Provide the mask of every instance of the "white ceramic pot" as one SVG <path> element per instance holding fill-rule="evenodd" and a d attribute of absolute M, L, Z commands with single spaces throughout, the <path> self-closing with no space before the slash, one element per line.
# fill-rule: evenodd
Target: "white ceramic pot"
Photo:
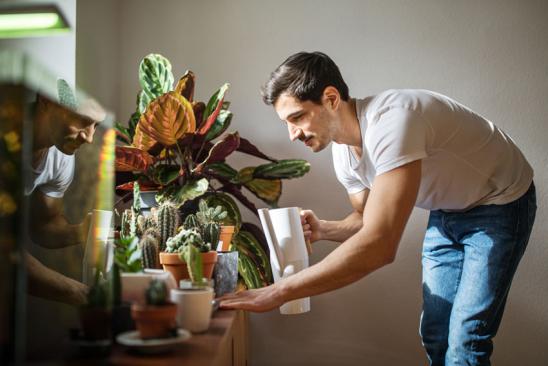
<path fill-rule="evenodd" d="M 211 317 L 214 294 L 213 288 L 209 287 L 198 289 L 172 289 L 170 292 L 170 298 L 173 303 L 177 304 L 177 324 L 182 328 L 190 331 L 194 333 L 206 332 L 209 327 Z"/>

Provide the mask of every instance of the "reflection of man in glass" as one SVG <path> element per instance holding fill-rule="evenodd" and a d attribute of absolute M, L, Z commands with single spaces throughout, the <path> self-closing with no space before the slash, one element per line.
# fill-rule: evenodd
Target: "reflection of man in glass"
<path fill-rule="evenodd" d="M 32 177 L 26 180 L 29 184 L 25 188 L 25 194 L 30 197 L 30 237 L 33 242 L 45 248 L 60 248 L 83 243 L 88 226 L 87 220 L 79 224 L 69 224 L 63 213 L 63 195 L 71 183 L 74 175 L 75 163 L 74 153 L 83 144 L 92 142 L 97 123 L 105 119 L 105 112 L 94 100 L 88 99 L 83 102 L 73 111 L 39 96 L 34 124 L 34 137 L 32 163 Z M 34 295 L 54 300 L 75 304 L 82 304 L 86 301 L 87 286 L 50 269 L 41 264 L 37 259 L 27 253 L 27 263 L 29 292 Z"/>

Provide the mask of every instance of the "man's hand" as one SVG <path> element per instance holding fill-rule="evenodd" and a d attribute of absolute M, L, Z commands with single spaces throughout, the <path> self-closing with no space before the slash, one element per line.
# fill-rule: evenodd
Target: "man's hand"
<path fill-rule="evenodd" d="M 308 240 L 312 243 L 323 239 L 321 228 L 321 220 L 316 216 L 312 210 L 301 210 L 300 214 L 304 235 L 306 240 Z"/>
<path fill-rule="evenodd" d="M 247 310 L 255 312 L 266 312 L 281 306 L 285 302 L 279 287 L 276 284 L 258 289 L 239 291 L 235 293 L 227 294 L 219 298 L 220 302 L 220 308 L 227 309 L 238 309 Z"/>

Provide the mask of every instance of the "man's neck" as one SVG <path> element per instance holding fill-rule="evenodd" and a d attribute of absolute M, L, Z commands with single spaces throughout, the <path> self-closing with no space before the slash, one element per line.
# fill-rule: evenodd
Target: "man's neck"
<path fill-rule="evenodd" d="M 51 133 L 50 126 L 47 119 L 41 114 L 37 114 L 34 121 L 33 128 L 33 152 L 42 151 L 40 150 L 49 149 L 53 144 L 51 137 Z"/>
<path fill-rule="evenodd" d="M 360 126 L 356 110 L 356 101 L 354 98 L 350 98 L 348 102 L 342 102 L 340 113 L 340 120 L 339 127 L 336 138 L 333 139 L 337 143 L 342 144 L 361 149 L 362 142 Z"/>

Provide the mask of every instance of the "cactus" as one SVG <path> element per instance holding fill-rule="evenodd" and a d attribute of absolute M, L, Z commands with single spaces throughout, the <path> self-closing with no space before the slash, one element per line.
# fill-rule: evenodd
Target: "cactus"
<path fill-rule="evenodd" d="M 224 209 L 219 205 L 215 207 L 208 207 L 207 202 L 203 199 L 199 201 L 199 211 L 195 214 L 198 221 L 202 226 L 208 223 L 214 222 L 215 223 L 219 223 L 227 217 L 227 211 L 222 210 Z"/>
<path fill-rule="evenodd" d="M 199 249 L 193 245 L 186 245 L 183 249 L 180 254 L 181 259 L 185 261 L 187 265 L 187 269 L 190 278 L 193 283 L 197 283 L 202 281 L 203 277 L 203 264 Z"/>
<path fill-rule="evenodd" d="M 216 247 L 216 246 L 219 241 L 221 228 L 219 224 L 217 223 L 211 222 L 201 227 L 201 232 L 204 242 L 209 243 L 212 247 Z"/>
<path fill-rule="evenodd" d="M 153 269 L 160 268 L 159 263 L 159 241 L 157 237 L 151 232 L 147 232 L 147 234 L 143 236 L 139 244 L 141 249 L 141 256 L 142 264 L 143 268 L 151 268 Z"/>
<path fill-rule="evenodd" d="M 172 202 L 166 201 L 168 202 L 163 203 L 158 210 L 158 227 L 160 234 L 160 251 L 164 251 L 166 247 L 167 240 L 173 236 L 177 233 L 177 228 L 179 224 L 179 217 L 177 208 Z"/>
<path fill-rule="evenodd" d="M 152 215 L 147 216 L 144 221 L 144 228 L 143 232 L 145 232 L 150 229 L 157 229 L 157 219 L 154 215 L 150 214 Z"/>
<path fill-rule="evenodd" d="M 162 280 L 152 279 L 145 293 L 146 301 L 148 305 L 157 306 L 167 305 L 167 298 L 168 292 L 166 284 Z"/>
<path fill-rule="evenodd" d="M 137 236 L 138 230 L 138 216 L 133 209 L 125 209 L 122 215 L 121 222 L 121 234 L 120 232 L 121 237 L 133 237 Z"/>
<path fill-rule="evenodd" d="M 138 215 L 137 218 L 137 224 L 136 233 L 138 237 L 141 237 L 143 234 L 145 230 L 145 226 L 144 228 L 145 222 L 145 217 L 142 215 Z"/>
<path fill-rule="evenodd" d="M 199 228 L 200 225 L 195 214 L 190 214 L 185 218 L 184 225 L 183 223 L 184 228 L 188 230 L 191 229 L 195 228 Z"/>

